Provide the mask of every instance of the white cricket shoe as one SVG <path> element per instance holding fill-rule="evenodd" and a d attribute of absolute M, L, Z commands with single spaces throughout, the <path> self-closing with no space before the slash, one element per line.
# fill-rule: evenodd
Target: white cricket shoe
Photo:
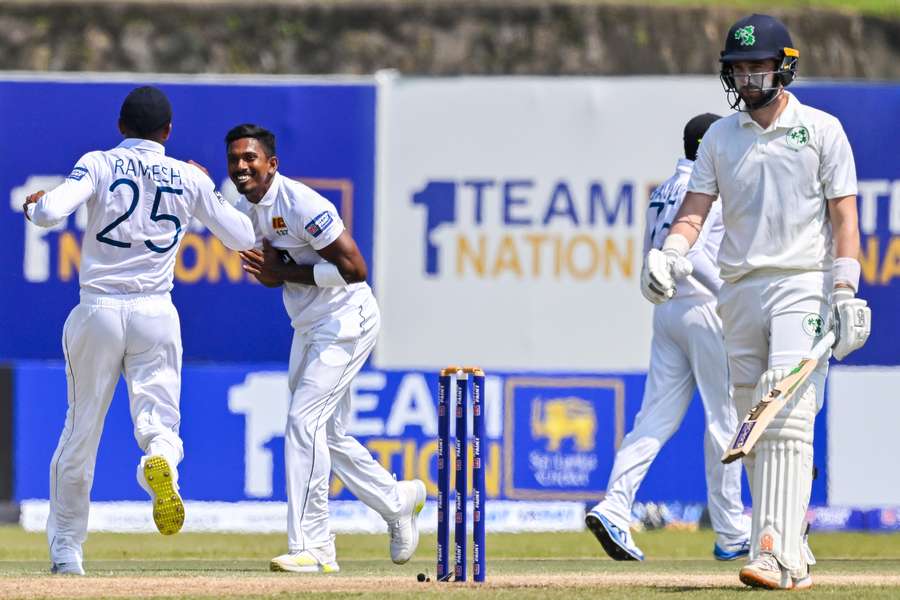
<path fill-rule="evenodd" d="M 812 588 L 812 579 L 808 571 L 805 576 L 798 578 L 793 578 L 788 570 L 783 568 L 772 553 L 761 553 L 758 557 L 743 567 L 740 571 L 739 578 L 746 586 L 773 590 L 786 589 L 800 590 Z"/>
<path fill-rule="evenodd" d="M 312 573 L 336 573 L 341 570 L 336 560 L 336 554 L 333 535 L 329 542 L 322 546 L 289 553 L 275 557 L 270 562 L 270 570 L 277 572 Z"/>
<path fill-rule="evenodd" d="M 84 576 L 85 572 L 81 564 L 77 562 L 54 563 L 51 566 L 51 574 L 58 575 L 77 575 Z"/>
<path fill-rule="evenodd" d="M 419 514 L 424 507 L 426 496 L 426 489 L 423 481 L 417 479 L 413 480 L 402 481 L 397 484 L 398 492 L 404 504 L 399 519 L 387 522 L 390 538 L 390 552 L 392 561 L 396 564 L 404 564 L 412 557 L 416 550 L 419 540 L 419 534 L 416 521 Z"/>

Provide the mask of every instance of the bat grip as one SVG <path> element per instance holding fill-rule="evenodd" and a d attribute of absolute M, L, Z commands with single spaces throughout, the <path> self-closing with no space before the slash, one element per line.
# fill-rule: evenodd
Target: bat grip
<path fill-rule="evenodd" d="M 836 338 L 834 330 L 832 329 L 827 332 L 812 348 L 807 355 L 806 358 L 816 360 L 821 359 L 831 348 L 835 344 Z"/>

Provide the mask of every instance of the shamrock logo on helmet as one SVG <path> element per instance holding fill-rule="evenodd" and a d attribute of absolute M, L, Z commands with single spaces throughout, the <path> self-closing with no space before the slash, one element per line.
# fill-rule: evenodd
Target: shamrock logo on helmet
<path fill-rule="evenodd" d="M 742 46 L 752 46 L 757 42 L 754 34 L 755 28 L 753 25 L 747 25 L 736 30 L 734 34 L 734 39 L 739 40 Z"/>

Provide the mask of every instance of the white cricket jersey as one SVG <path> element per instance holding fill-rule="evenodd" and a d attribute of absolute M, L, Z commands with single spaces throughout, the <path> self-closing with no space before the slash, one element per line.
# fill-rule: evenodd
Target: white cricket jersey
<path fill-rule="evenodd" d="M 732 283 L 756 269 L 809 270 L 823 271 L 832 268 L 832 233 L 827 211 L 827 200 L 857 195 L 857 184 L 853 153 L 838 118 L 802 104 L 786 91 L 789 103 L 773 124 L 765 131 L 746 113 L 736 113 L 713 123 L 703 139 L 687 190 L 721 197 L 725 232 L 719 255 L 722 279 Z"/>
<path fill-rule="evenodd" d="M 714 203 L 698 238 L 686 256 L 695 267 L 692 275 L 676 283 L 676 298 L 700 295 L 717 295 L 722 282 L 719 276 L 719 269 L 716 264 L 717 256 L 724 231 L 719 203 Z M 686 194 L 694 162 L 683 158 L 678 160 L 675 172 L 670 178 L 656 188 L 651 196 L 646 216 L 644 243 L 644 256 L 652 248 L 661 249 Z"/>
<path fill-rule="evenodd" d="M 82 243 L 79 281 L 83 292 L 115 295 L 164 293 L 172 290 L 175 262 L 183 232 L 194 215 L 231 249 L 242 250 L 252 248 L 255 241 L 251 221 L 221 198 L 209 177 L 199 169 L 185 162 L 166 156 L 163 145 L 149 140 L 129 138 L 111 150 L 89 152 L 81 158 L 65 181 L 28 208 L 31 221 L 39 226 L 50 227 L 64 220 L 82 204 L 87 202 L 87 222 Z"/>
<path fill-rule="evenodd" d="M 247 210 L 257 235 L 257 247 L 261 247 L 263 238 L 268 239 L 275 248 L 284 251 L 296 264 L 311 265 L 328 262 L 316 252 L 335 241 L 345 229 L 334 205 L 324 197 L 305 185 L 276 173 L 269 189 L 256 205 L 242 198 L 242 202 L 250 206 Z M 353 283 L 346 286 L 322 287 L 289 282 L 283 284 L 283 300 L 293 328 L 299 331 L 305 331 L 322 323 L 337 320 L 347 311 L 374 301 L 372 291 L 366 282 Z"/>

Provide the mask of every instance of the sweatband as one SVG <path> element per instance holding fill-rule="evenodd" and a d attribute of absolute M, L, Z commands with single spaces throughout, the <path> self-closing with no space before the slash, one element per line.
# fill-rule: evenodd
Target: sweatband
<path fill-rule="evenodd" d="M 690 249 L 690 244 L 685 236 L 681 234 L 675 233 L 667 236 L 663 245 L 662 250 L 664 253 L 668 250 L 674 251 L 679 256 L 685 257 Z"/>
<path fill-rule="evenodd" d="M 337 267 L 333 264 L 329 262 L 324 262 L 313 265 L 313 277 L 315 284 L 319 287 L 343 287 L 348 285 L 341 275 Z"/>
<path fill-rule="evenodd" d="M 842 283 L 848 285 L 853 289 L 855 294 L 858 290 L 861 268 L 861 266 L 858 260 L 850 257 L 839 257 L 834 260 L 832 268 L 833 281 L 835 285 Z"/>

